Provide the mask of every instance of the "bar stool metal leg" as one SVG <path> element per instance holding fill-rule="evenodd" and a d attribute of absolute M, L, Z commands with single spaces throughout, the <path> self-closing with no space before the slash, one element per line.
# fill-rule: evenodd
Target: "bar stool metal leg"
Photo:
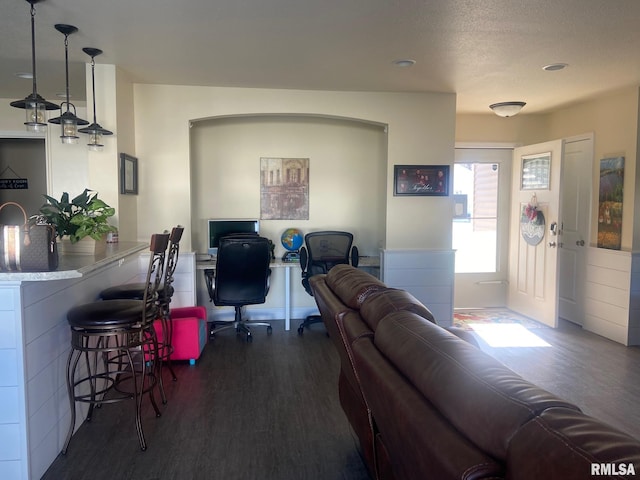
<path fill-rule="evenodd" d="M 107 403 L 114 403 L 125 400 L 133 400 L 136 430 L 141 450 L 146 450 L 147 446 L 141 419 L 143 396 L 148 393 L 157 417 L 161 414 L 155 399 L 154 391 L 158 383 L 159 363 L 158 342 L 153 329 L 153 322 L 158 314 L 157 292 L 162 276 L 166 250 L 169 238 L 169 234 L 157 234 L 152 236 L 150 249 L 153 254 L 150 258 L 143 300 L 128 299 L 99 301 L 73 307 L 66 316 L 71 328 L 71 349 L 67 363 L 67 388 L 70 401 L 71 415 L 70 425 L 62 453 L 67 453 L 75 428 L 77 417 L 76 402 L 88 404 L 87 421 L 91 420 L 95 408 Z M 86 373 L 79 368 L 81 364 L 86 369 Z M 127 383 L 132 384 L 132 388 L 126 388 Z M 84 357 L 84 365 L 79 361 Z"/>

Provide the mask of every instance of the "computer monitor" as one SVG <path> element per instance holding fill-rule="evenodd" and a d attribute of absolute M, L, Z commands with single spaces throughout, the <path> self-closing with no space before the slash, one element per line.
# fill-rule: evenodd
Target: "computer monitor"
<path fill-rule="evenodd" d="M 255 219 L 208 219 L 208 253 L 211 255 L 217 255 L 217 251 L 220 242 L 220 238 L 228 234 L 241 233 L 259 233 L 259 220 Z"/>

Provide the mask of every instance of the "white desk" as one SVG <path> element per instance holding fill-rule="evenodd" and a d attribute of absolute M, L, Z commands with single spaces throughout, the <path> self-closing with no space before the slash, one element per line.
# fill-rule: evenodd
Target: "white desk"
<path fill-rule="evenodd" d="M 285 276 L 284 297 L 284 308 L 285 330 L 290 330 L 291 314 L 291 268 L 300 268 L 299 262 L 284 262 L 280 259 L 275 259 L 270 264 L 270 268 L 280 269 L 284 269 Z M 380 264 L 380 260 L 379 257 L 360 257 L 359 267 L 374 268 L 379 268 Z M 199 270 L 215 269 L 215 260 L 196 261 L 196 269 Z"/>

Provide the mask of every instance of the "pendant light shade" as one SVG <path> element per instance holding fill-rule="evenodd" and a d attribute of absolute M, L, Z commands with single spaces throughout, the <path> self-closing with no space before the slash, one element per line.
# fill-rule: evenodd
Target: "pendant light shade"
<path fill-rule="evenodd" d="M 65 64 L 66 80 L 65 84 L 66 88 L 66 101 L 62 103 L 61 107 L 66 106 L 66 110 L 61 116 L 49 120 L 49 123 L 61 125 L 61 140 L 63 144 L 73 144 L 77 143 L 79 138 L 77 134 L 78 130 L 78 125 L 89 125 L 88 121 L 81 119 L 76 116 L 75 106 L 70 102 L 69 85 L 68 47 L 68 36 L 74 33 L 78 30 L 75 26 L 63 24 L 56 24 L 54 28 L 65 35 Z"/>
<path fill-rule="evenodd" d="M 112 132 L 103 128 L 97 123 L 96 114 L 95 83 L 95 57 L 103 53 L 102 50 L 95 48 L 90 48 L 86 47 L 82 50 L 91 57 L 92 88 L 93 98 L 93 123 L 87 127 L 78 130 L 78 131 L 89 135 L 89 141 L 88 143 L 89 149 L 97 151 L 101 150 L 104 146 L 102 143 L 102 136 L 114 134 Z"/>
<path fill-rule="evenodd" d="M 56 104 L 47 101 L 41 96 L 37 92 L 36 60 L 35 51 L 35 4 L 43 0 L 26 0 L 31 6 L 30 10 L 31 18 L 31 43 L 32 65 L 32 78 L 33 92 L 22 100 L 17 100 L 9 104 L 14 107 L 24 109 L 26 114 L 26 119 L 25 123 L 27 131 L 36 132 L 42 132 L 46 130 L 45 114 L 45 110 L 58 110 L 60 107 Z"/>
<path fill-rule="evenodd" d="M 493 104 L 488 107 L 493 110 L 496 115 L 503 117 L 510 117 L 515 115 L 519 113 L 526 103 L 521 101 L 511 101 L 507 102 L 502 102 Z"/>

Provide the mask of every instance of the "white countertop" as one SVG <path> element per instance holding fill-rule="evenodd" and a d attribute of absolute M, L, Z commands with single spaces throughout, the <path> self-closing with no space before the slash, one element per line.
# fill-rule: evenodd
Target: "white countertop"
<path fill-rule="evenodd" d="M 0 282 L 7 281 L 44 281 L 65 279 L 82 277 L 84 275 L 127 256 L 143 250 L 148 249 L 148 243 L 138 242 L 118 242 L 120 243 L 107 244 L 106 252 L 96 255 L 59 255 L 59 266 L 57 270 L 40 272 L 0 272 Z"/>

